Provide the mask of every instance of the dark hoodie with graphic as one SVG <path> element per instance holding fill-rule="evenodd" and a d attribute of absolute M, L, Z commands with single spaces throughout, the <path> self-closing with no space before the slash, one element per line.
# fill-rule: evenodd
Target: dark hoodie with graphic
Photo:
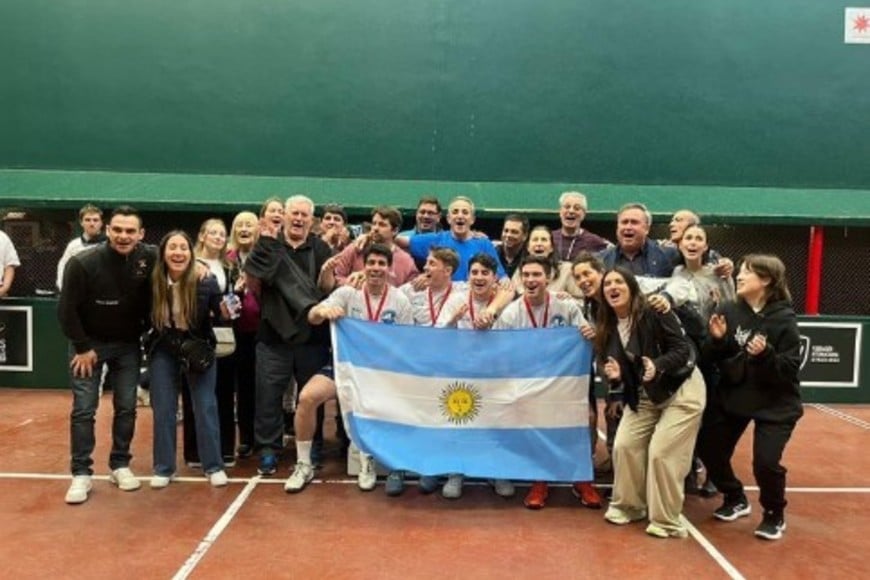
<path fill-rule="evenodd" d="M 790 302 L 785 300 L 769 303 L 757 314 L 743 299 L 722 305 L 718 312 L 726 317 L 727 329 L 725 336 L 718 340 L 708 336 L 703 345 L 703 357 L 708 361 L 718 365 L 721 373 L 720 383 L 708 404 L 719 406 L 729 413 L 768 421 L 795 421 L 803 414 L 798 376 L 800 364 L 800 339 L 795 313 Z M 757 334 L 766 335 L 767 349 L 757 356 L 751 356 L 745 349 L 746 343 Z"/>

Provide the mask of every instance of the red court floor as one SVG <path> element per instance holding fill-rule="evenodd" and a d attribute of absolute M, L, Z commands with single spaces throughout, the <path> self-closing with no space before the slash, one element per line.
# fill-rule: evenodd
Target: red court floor
<path fill-rule="evenodd" d="M 63 500 L 68 483 L 69 393 L 61 391 L 0 389 L 0 429 L 5 450 L 0 460 L 0 557 L 5 578 L 354 578 L 620 578 L 867 578 L 866 553 L 870 543 L 870 407 L 808 405 L 785 457 L 789 475 L 788 531 L 778 543 L 758 540 L 751 534 L 760 519 L 758 504 L 752 516 L 727 525 L 710 517 L 720 499 L 688 498 L 684 511 L 692 533 L 686 540 L 647 537 L 641 524 L 619 527 L 605 523 L 602 512 L 583 508 L 565 487 L 554 490 L 545 510 L 534 512 L 522 508 L 523 487 L 511 501 L 497 498 L 486 485 L 469 485 L 460 501 L 422 495 L 412 486 L 400 498 L 385 498 L 382 484 L 372 493 L 361 493 L 344 473 L 344 462 L 332 453 L 317 479 L 303 494 L 286 495 L 281 487 L 293 457 L 283 460 L 278 478 L 255 478 L 256 460 L 246 459 L 230 470 L 231 482 L 227 488 L 212 489 L 196 471 L 181 467 L 179 480 L 163 491 L 150 490 L 146 478 L 139 492 L 120 492 L 106 481 L 112 399 L 104 395 L 97 422 L 96 481 L 88 503 L 69 507 Z M 132 468 L 144 480 L 150 473 L 151 409 L 141 408 L 139 415 Z M 742 441 L 736 462 L 745 484 L 753 485 L 746 440 Z"/>

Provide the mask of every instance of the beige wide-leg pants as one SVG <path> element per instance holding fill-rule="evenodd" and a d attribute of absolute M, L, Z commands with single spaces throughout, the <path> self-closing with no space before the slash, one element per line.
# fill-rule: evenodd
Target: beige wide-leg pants
<path fill-rule="evenodd" d="M 691 467 L 693 451 L 706 399 L 706 387 L 700 371 L 696 368 L 693 373 L 669 400 L 659 405 L 654 405 L 642 390 L 637 412 L 626 407 L 616 435 L 613 454 L 614 472 L 614 483 L 611 506 L 630 514 L 648 511 L 650 522 L 668 531 L 682 530 L 679 520 L 684 500 L 684 480 Z"/>

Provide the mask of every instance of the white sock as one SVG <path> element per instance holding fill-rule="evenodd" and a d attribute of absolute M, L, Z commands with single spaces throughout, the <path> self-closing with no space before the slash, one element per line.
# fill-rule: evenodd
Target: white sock
<path fill-rule="evenodd" d="M 296 441 L 297 461 L 310 465 L 312 464 L 311 459 L 312 441 Z"/>

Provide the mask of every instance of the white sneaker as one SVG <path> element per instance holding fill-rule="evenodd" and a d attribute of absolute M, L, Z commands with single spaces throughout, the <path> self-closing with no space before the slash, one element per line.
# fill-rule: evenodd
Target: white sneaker
<path fill-rule="evenodd" d="M 364 491 L 372 491 L 376 486 L 377 480 L 377 476 L 375 468 L 375 462 L 373 456 L 360 451 L 360 470 L 358 474 L 358 488 Z"/>
<path fill-rule="evenodd" d="M 515 487 L 511 480 L 497 479 L 491 481 L 496 495 L 505 498 L 513 497 L 515 494 Z"/>
<path fill-rule="evenodd" d="M 464 479 L 462 474 L 450 474 L 442 488 L 442 496 L 447 499 L 459 499 L 462 494 L 462 488 Z"/>
<path fill-rule="evenodd" d="M 137 490 L 141 487 L 141 483 L 135 476 L 131 470 L 127 467 L 115 469 L 110 475 L 109 478 L 110 482 L 118 486 L 118 488 L 124 491 L 133 491 Z"/>
<path fill-rule="evenodd" d="M 83 503 L 88 499 L 88 495 L 92 488 L 91 476 L 87 475 L 78 475 L 73 476 L 71 484 L 65 496 L 65 502 L 69 504 L 79 504 Z"/>
<path fill-rule="evenodd" d="M 166 488 L 175 477 L 174 474 L 170 476 L 162 476 L 156 475 L 152 476 L 150 483 L 150 487 L 153 489 L 161 489 Z"/>
<path fill-rule="evenodd" d="M 228 479 L 225 470 L 221 470 L 208 474 L 208 478 L 211 485 L 215 487 L 222 487 L 228 485 Z"/>
<path fill-rule="evenodd" d="M 150 407 L 150 391 L 141 387 L 142 386 L 137 386 L 137 407 Z"/>
<path fill-rule="evenodd" d="M 312 481 L 314 477 L 314 471 L 312 465 L 299 461 L 296 465 L 293 471 L 285 483 L 284 490 L 289 493 L 297 493 L 302 491 L 308 483 Z"/>

